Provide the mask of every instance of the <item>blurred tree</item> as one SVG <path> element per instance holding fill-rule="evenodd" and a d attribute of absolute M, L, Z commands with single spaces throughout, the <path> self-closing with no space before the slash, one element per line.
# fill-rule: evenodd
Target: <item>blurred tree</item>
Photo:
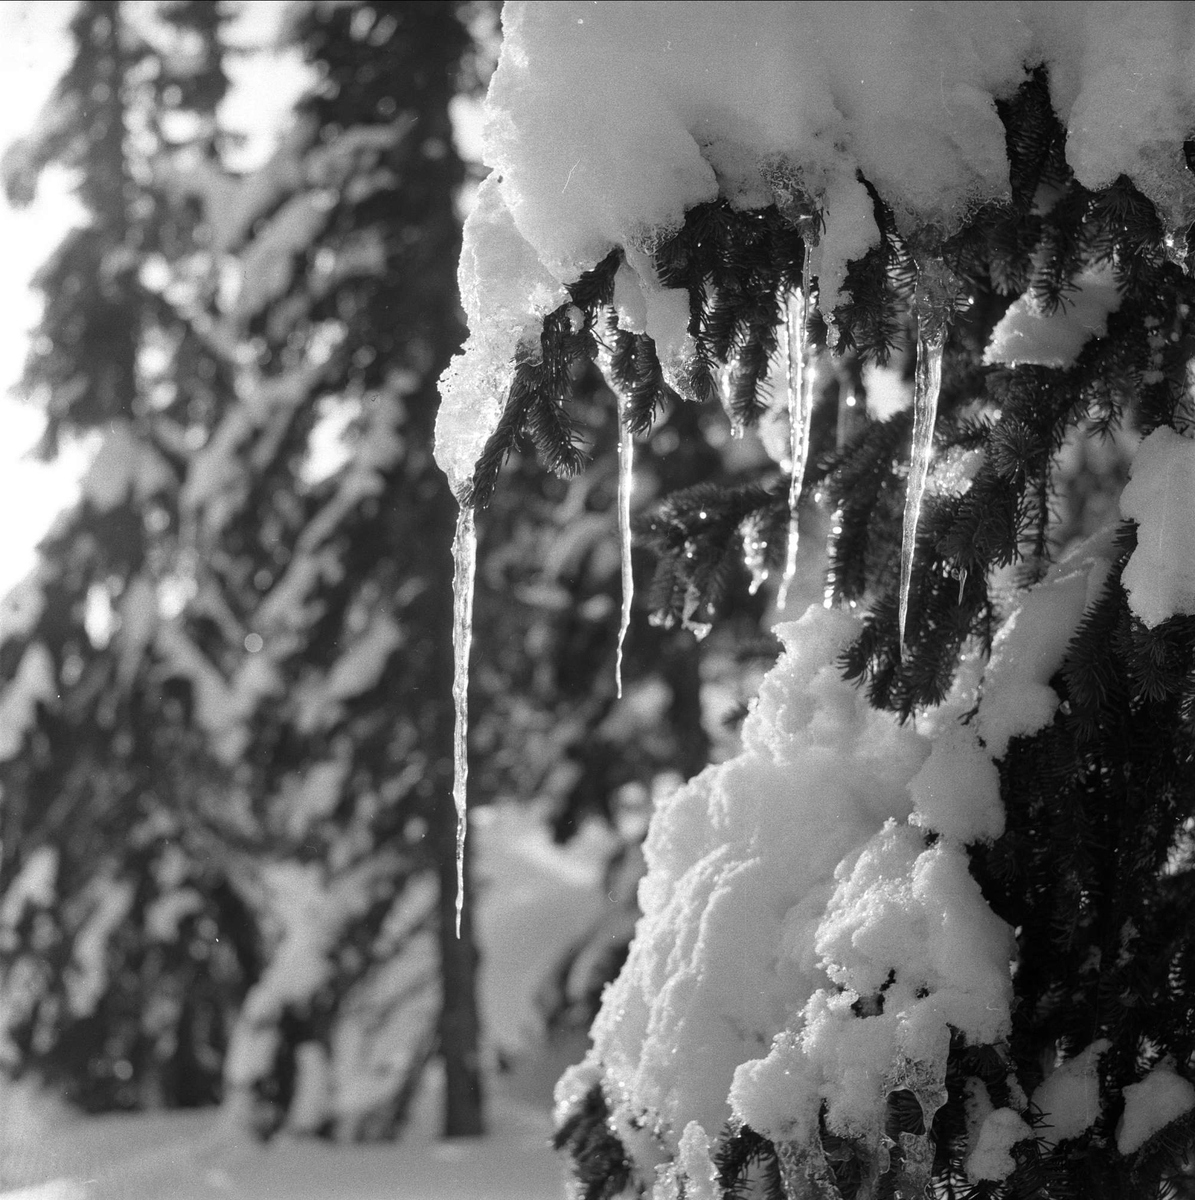
<path fill-rule="evenodd" d="M 181 812 L 215 783 L 153 645 L 159 608 L 172 582 L 179 488 L 191 440 L 216 416 L 228 375 L 178 307 L 196 304 L 207 286 L 207 267 L 193 212 L 160 184 L 164 163 L 182 141 L 203 157 L 219 151 L 214 112 L 226 88 L 215 5 L 167 3 L 132 26 L 126 8 L 112 0 L 81 3 L 70 26 L 73 59 L 30 136 L 7 152 L 2 171 L 11 202 L 30 203 L 43 168 L 56 163 L 75 174 L 86 221 L 69 232 L 35 283 L 46 299 L 21 388 L 47 415 L 42 454 L 54 456 L 62 439 L 89 436 L 100 443 L 77 504 L 62 515 L 40 548 L 40 566 L 7 602 L 0 630 L 3 726 L 0 769 L 0 1048 L 8 1071 L 34 1070 L 88 1109 L 205 1103 L 216 1098 L 230 1018 L 255 967 L 255 942 L 241 905 L 204 835 Z"/>
<path fill-rule="evenodd" d="M 213 751 L 230 772 L 231 788 L 211 817 L 235 857 L 238 885 L 263 929 L 265 965 L 240 1016 L 225 1072 L 229 1100 L 263 1133 L 280 1127 L 356 1140 L 394 1136 L 431 1060 L 443 1064 L 445 1134 L 480 1134 L 483 1122 L 471 905 L 466 905 L 461 938 L 454 933 L 455 838 L 451 799 L 451 502 L 431 455 L 436 378 L 462 338 L 454 275 L 460 232 L 454 204 L 466 174 L 454 146 L 449 110 L 472 50 L 464 5 L 437 3 L 291 5 L 285 33 L 316 78 L 277 154 L 244 181 L 193 176 L 189 185 L 203 201 L 214 245 L 240 280 L 217 315 L 222 337 L 239 348 L 238 396 L 192 464 L 182 499 L 194 573 L 190 599 L 172 634 Z"/>

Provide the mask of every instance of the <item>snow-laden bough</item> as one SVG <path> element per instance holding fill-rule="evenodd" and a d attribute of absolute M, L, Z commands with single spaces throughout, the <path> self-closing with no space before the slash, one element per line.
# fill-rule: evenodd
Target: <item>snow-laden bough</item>
<path fill-rule="evenodd" d="M 502 57 L 488 96 L 484 151 L 491 171 L 466 226 L 460 278 L 471 338 L 444 375 L 436 454 L 463 506 L 474 504 L 475 471 L 500 425 L 519 366 L 538 362 L 545 319 L 568 303 L 575 283 L 618 255 L 611 293 L 602 301 L 612 328 L 650 338 L 664 376 L 679 392 L 695 353 L 689 295 L 663 281 L 653 257 L 697 206 L 721 200 L 737 213 L 776 208 L 802 230 L 799 319 L 785 321 L 791 467 L 788 584 L 809 419 L 803 338 L 814 293 L 832 341 L 849 269 L 880 242 L 875 196 L 887 206 L 917 271 L 915 415 L 901 557 L 899 624 L 903 644 L 922 502 L 930 478 L 943 349 L 955 314 L 967 305 L 939 252 L 974 212 L 1011 194 L 1005 128 L 997 111 L 1039 67 L 1048 71 L 1051 105 L 1066 130 L 1065 159 L 1079 185 L 1095 190 L 1127 177 L 1175 231 L 1195 220 L 1195 182 L 1182 157 L 1195 99 L 1186 53 L 1195 17 L 1181 4 L 1139 6 L 862 4 L 849 20 L 832 4 L 506 4 Z M 1012 931 L 992 913 L 968 870 L 967 847 L 1003 832 L 997 764 L 1014 738 L 1043 729 L 1060 703 L 1048 682 L 1117 555 L 1104 534 L 1055 569 L 1015 605 L 986 662 L 966 662 L 949 699 L 915 729 L 875 710 L 838 676 L 837 654 L 858 632 L 852 615 L 814 610 L 779 630 L 787 646 L 745 726 L 742 754 L 701 774 L 657 810 L 648 838 L 641 921 L 624 970 L 605 996 L 589 1058 L 560 1082 L 561 1113 L 598 1085 L 640 1181 L 664 1196 L 717 1194 L 710 1147 L 728 1124 L 770 1137 L 793 1196 L 828 1181 L 823 1136 L 853 1139 L 882 1163 L 894 1151 L 909 1195 L 928 1183 L 932 1115 L 942 1102 L 951 1040 L 999 1048 L 1010 1030 Z M 1079 313 L 1052 312 L 1028 292 L 997 329 L 985 361 L 1069 367 L 1119 304 L 1105 271 L 1079 283 Z M 1168 512 L 1191 463 L 1177 433 L 1149 442 L 1123 510 L 1141 523 L 1140 564 L 1183 540 Z M 1013 1169 L 1011 1147 L 1030 1135 L 1024 1094 L 1009 1084 L 1010 1105 L 976 1104 L 967 1170 L 973 1180 L 999 1180 Z M 1161 591 L 1128 570 L 1134 610 L 1150 625 L 1191 607 L 1189 579 L 1169 570 Z M 923 1129 L 891 1145 L 881 1118 L 893 1093 L 914 1097 Z M 618 513 L 626 558 L 631 449 L 624 432 Z M 766 572 L 758 545 L 745 545 L 756 584 Z"/>

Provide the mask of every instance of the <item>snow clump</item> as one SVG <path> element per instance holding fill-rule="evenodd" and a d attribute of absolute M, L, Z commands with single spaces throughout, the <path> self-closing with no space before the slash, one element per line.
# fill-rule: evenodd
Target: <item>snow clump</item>
<path fill-rule="evenodd" d="M 606 992 L 587 1061 L 561 1080 L 557 1098 L 561 1117 L 596 1078 L 602 1081 L 615 1129 L 645 1175 L 681 1171 L 687 1192 L 704 1185 L 703 1142 L 735 1119 L 781 1144 L 810 1142 L 822 1111 L 830 1131 L 873 1143 L 880 1136 L 885 1097 L 894 1090 L 912 1091 L 929 1118 L 941 1103 L 952 1029 L 974 1044 L 999 1044 L 1010 1031 L 1012 930 L 990 910 L 968 868 L 966 845 L 1000 836 L 1004 822 L 996 764 L 1013 737 L 1035 732 L 1051 720 L 1060 702 L 1048 683 L 1088 605 L 1099 596 L 1114 556 L 1113 532 L 1105 531 L 1082 544 L 1026 594 L 1001 631 L 986 669 L 970 659 L 946 703 L 913 725 L 871 708 L 864 693 L 842 679 L 836 659 L 860 628 L 855 616 L 814 606 L 798 622 L 777 627 L 786 651 L 766 678 L 744 726 L 741 754 L 698 775 L 657 807 L 645 844 L 648 871 L 640 886 L 641 917 L 624 970 Z M 994 1178 L 1023 1132 L 1009 1114 L 982 1130 L 990 1105 L 976 1120 L 974 1178 Z M 1087 1087 L 1084 1062 L 1060 1068 L 1034 1100 L 1070 1128 L 1075 1107 L 1061 1092 L 1076 1073 Z"/>
<path fill-rule="evenodd" d="M 1150 1138 L 1164 1127 L 1195 1108 L 1195 1085 L 1175 1072 L 1172 1060 L 1162 1060 L 1138 1083 L 1127 1086 L 1123 1092 L 1125 1104 L 1124 1111 L 1116 1130 L 1117 1148 L 1122 1155 L 1132 1154 Z"/>
<path fill-rule="evenodd" d="M 1056 1067 L 1033 1092 L 1031 1102 L 1042 1113 L 1044 1136 L 1055 1143 L 1079 1137 L 1094 1123 L 1100 1113 L 1100 1100 L 1098 1066 L 1100 1057 L 1112 1044 L 1106 1039 L 1098 1039 L 1073 1058 Z"/>
<path fill-rule="evenodd" d="M 1010 1108 L 997 1108 L 988 1114 L 980 1127 L 974 1150 L 968 1156 L 966 1164 L 967 1175 L 971 1181 L 989 1180 L 996 1181 L 1006 1178 L 1016 1167 L 1011 1151 L 1014 1144 L 1034 1138 L 1033 1131 L 1019 1114 Z"/>
<path fill-rule="evenodd" d="M 1030 290 L 1015 301 L 996 325 L 984 354 L 984 364 L 1031 364 L 1062 368 L 1071 367 L 1088 341 L 1106 335 L 1108 315 L 1120 309 L 1121 299 L 1112 265 L 1106 262 L 1087 269 L 1078 276 L 1076 291 L 1068 294 L 1056 310 L 1050 312 Z"/>
<path fill-rule="evenodd" d="M 459 495 L 501 413 L 517 354 L 537 354 L 541 318 L 567 298 L 563 288 L 621 246 L 632 278 L 619 280 L 620 311 L 654 338 L 664 365 L 684 340 L 685 298 L 661 287 L 649 257 L 693 206 L 721 198 L 742 209 L 813 204 L 824 224 L 813 261 L 824 313 L 832 314 L 850 262 L 860 259 L 880 237 L 860 172 L 890 205 L 905 234 L 950 235 L 977 206 L 1009 195 L 1008 160 L 996 101 L 1011 96 L 1039 64 L 1049 70 L 1051 101 L 1067 131 L 1066 158 L 1081 185 L 1095 190 L 1126 174 L 1176 229 L 1195 221 L 1195 184 L 1182 156 L 1195 90 L 1182 48 L 1190 44 L 1195 15 L 1190 5 L 1010 4 L 993 5 L 861 4 L 848 22 L 837 3 L 722 4 L 641 2 L 631 6 L 511 3 L 503 8 L 503 51 L 487 97 L 483 144 L 490 175 L 466 224 L 459 276 L 471 339 L 443 376 L 436 456 Z M 1069 361 L 1113 306 L 1111 292 L 1092 279 L 1082 292 L 1095 308 L 1043 324 L 1022 304 L 991 348 L 992 361 Z"/>
<path fill-rule="evenodd" d="M 1131 477 L 1120 496 L 1121 515 L 1138 522 L 1137 543 L 1122 576 L 1132 610 L 1150 628 L 1177 614 L 1195 614 L 1195 524 L 1191 519 L 1192 498 L 1195 494 L 1195 440 L 1162 426 L 1148 435 L 1139 445 L 1131 470 Z"/>

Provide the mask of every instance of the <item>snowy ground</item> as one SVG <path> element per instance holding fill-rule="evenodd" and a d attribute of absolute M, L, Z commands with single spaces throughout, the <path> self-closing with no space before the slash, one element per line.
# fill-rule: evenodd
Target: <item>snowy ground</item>
<path fill-rule="evenodd" d="M 400 1143 L 385 1146 L 339 1147 L 304 1139 L 277 1139 L 264 1147 L 227 1130 L 214 1112 L 53 1120 L 37 1129 L 32 1122 L 6 1121 L 0 1177 L 13 1185 L 0 1193 L 4 1200 L 283 1200 L 557 1200 L 564 1194 L 561 1163 L 547 1145 L 549 1125 L 545 1108 L 511 1096 L 500 1086 L 491 1089 L 492 1135 L 483 1139 L 445 1143 L 416 1128 Z"/>
<path fill-rule="evenodd" d="M 438 1101 L 436 1080 L 430 1081 L 403 1141 L 389 1146 L 337 1146 L 308 1139 L 279 1138 L 264 1147 L 240 1134 L 213 1111 L 86 1118 L 66 1112 L 51 1097 L 19 1089 L 0 1090 L 0 1200 L 516 1200 L 559 1200 L 564 1194 L 563 1163 L 548 1146 L 550 1089 L 562 1069 L 583 1054 L 583 1046 L 549 1048 L 544 1046 L 531 998 L 557 954 L 601 913 L 601 870 L 608 841 L 596 828 L 582 835 L 567 853 L 551 845 L 533 814 L 506 809 L 478 815 L 474 828 L 479 851 L 479 922 L 484 958 L 482 991 L 491 1048 L 515 1060 L 514 1070 L 489 1079 L 490 1136 L 474 1140 L 444 1141 L 436 1136 Z"/>

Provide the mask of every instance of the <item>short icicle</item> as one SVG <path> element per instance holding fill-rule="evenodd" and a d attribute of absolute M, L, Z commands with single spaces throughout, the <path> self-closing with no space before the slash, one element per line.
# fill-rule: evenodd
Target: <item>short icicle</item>
<path fill-rule="evenodd" d="M 625 404 L 620 406 L 618 458 L 618 521 L 621 569 L 621 612 L 616 651 L 615 677 L 617 698 L 621 699 L 623 690 L 622 679 L 623 647 L 630 626 L 634 587 L 632 563 L 631 496 L 633 488 L 633 459 L 634 451 L 633 436 L 626 422 Z"/>
<path fill-rule="evenodd" d="M 785 302 L 784 349 L 786 361 L 786 382 L 790 435 L 791 470 L 789 496 L 789 516 L 785 565 L 777 597 L 777 607 L 782 613 L 787 605 L 788 592 L 795 576 L 799 543 L 799 504 L 809 446 L 812 397 L 809 362 L 808 327 L 812 308 L 810 254 L 807 244 L 803 260 L 801 292 L 795 304 L 790 293 Z"/>
<path fill-rule="evenodd" d="M 453 545 L 454 568 L 453 629 L 454 672 L 452 689 L 455 711 L 453 796 L 456 814 L 456 854 L 457 890 L 455 902 L 456 934 L 460 938 L 465 894 L 464 855 L 467 829 L 468 723 L 468 687 L 477 545 L 474 513 L 471 503 L 462 503 L 458 514 Z"/>
<path fill-rule="evenodd" d="M 928 333 L 923 322 L 918 329 L 916 366 L 914 386 L 914 417 L 911 456 L 903 520 L 900 581 L 899 588 L 899 633 L 901 649 L 904 654 L 907 615 L 918 524 L 932 453 L 932 445 L 941 380 L 942 358 L 947 332 L 945 323 L 936 323 L 932 331 Z"/>

